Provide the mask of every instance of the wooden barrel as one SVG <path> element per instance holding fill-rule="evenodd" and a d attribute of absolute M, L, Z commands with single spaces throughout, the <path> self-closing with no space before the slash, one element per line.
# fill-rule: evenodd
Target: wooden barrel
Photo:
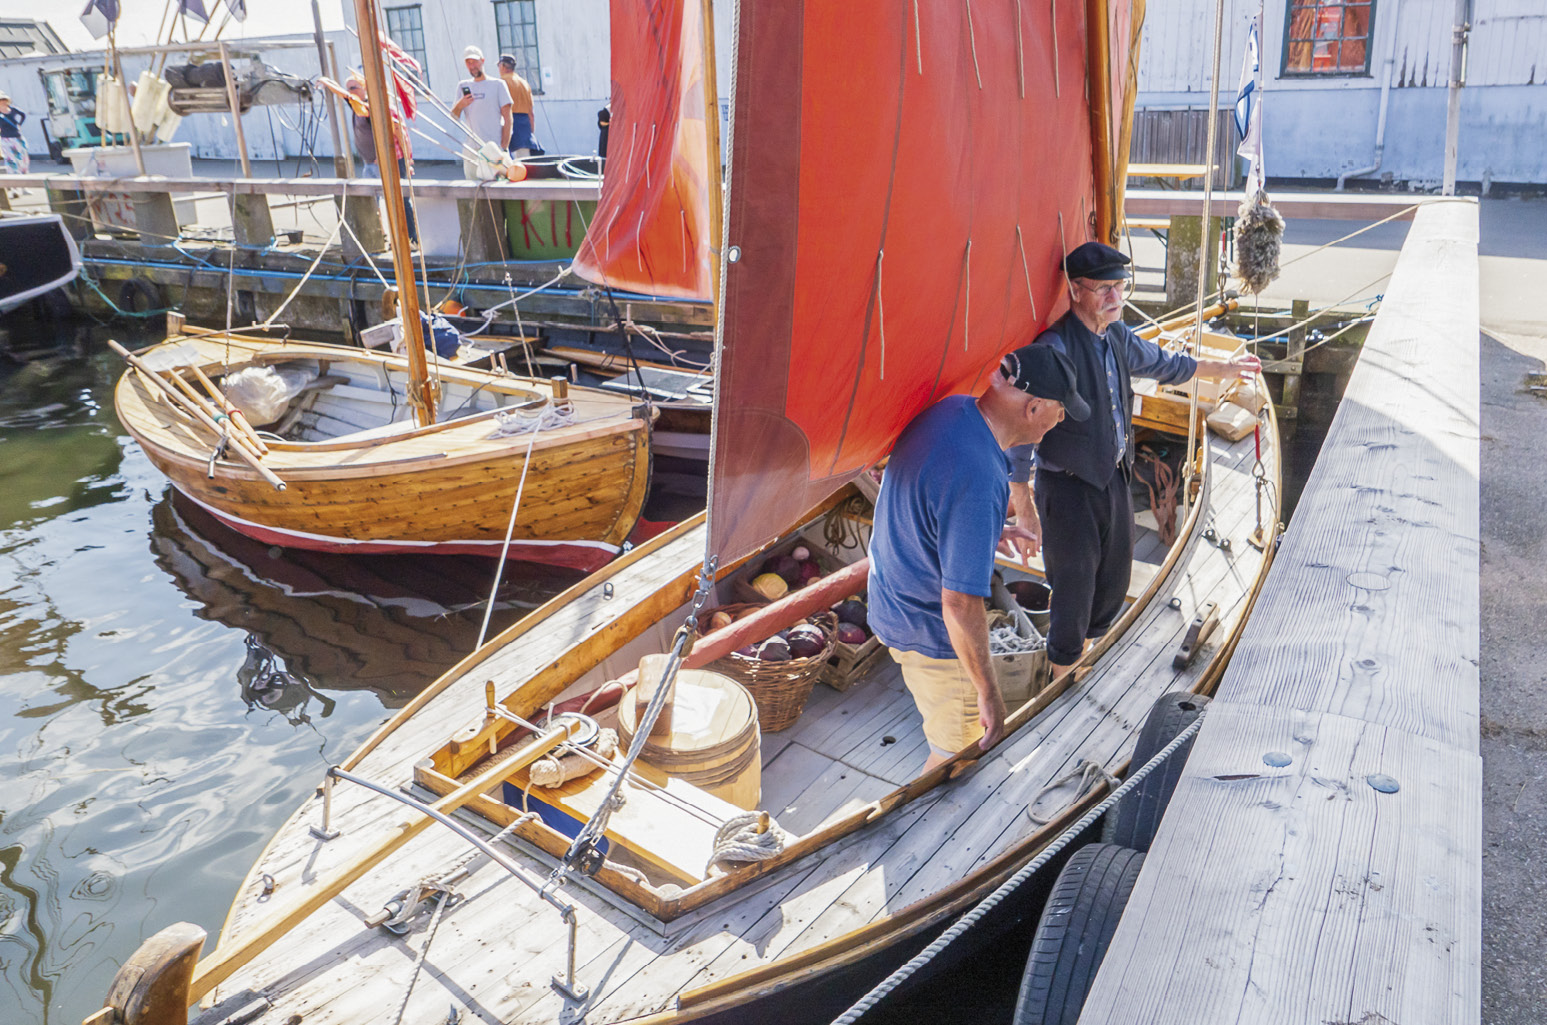
<path fill-rule="evenodd" d="M 680 669 L 674 685 L 671 733 L 648 739 L 639 760 L 673 778 L 681 779 L 740 807 L 755 811 L 760 798 L 760 734 L 756 706 L 749 691 L 732 679 L 712 671 Z M 624 749 L 631 745 L 644 705 L 626 699 L 618 705 L 620 740 Z"/>

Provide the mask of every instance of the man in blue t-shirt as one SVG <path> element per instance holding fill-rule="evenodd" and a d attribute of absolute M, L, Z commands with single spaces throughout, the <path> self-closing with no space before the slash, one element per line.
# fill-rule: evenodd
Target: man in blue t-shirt
<path fill-rule="evenodd" d="M 1064 354 L 1048 346 L 1026 346 L 1007 355 L 982 396 L 958 395 L 944 398 L 919 414 L 901 434 L 890 456 L 877 503 L 870 547 L 869 624 L 901 667 L 903 678 L 920 711 L 931 753 L 924 767 L 926 772 L 977 741 L 985 751 L 1003 736 L 1005 710 L 990 659 L 985 598 L 989 596 L 996 546 L 1030 541 L 1025 529 L 1005 525 L 1009 494 L 1005 448 L 1036 442 L 1065 416 L 1084 421 L 1090 410 L 1076 390 L 1076 370 Z"/>

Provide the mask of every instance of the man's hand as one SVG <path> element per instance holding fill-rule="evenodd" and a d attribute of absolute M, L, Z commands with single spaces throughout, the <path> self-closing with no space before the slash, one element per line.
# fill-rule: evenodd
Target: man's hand
<path fill-rule="evenodd" d="M 1027 483 L 1012 482 L 1010 484 L 1010 512 L 1017 526 L 1023 528 L 1032 535 L 1033 539 L 1028 548 L 1023 539 L 1012 540 L 1002 536 L 1001 543 L 1010 543 L 1013 556 L 1019 558 L 1023 565 L 1028 565 L 1029 557 L 1040 553 L 1042 531 L 1039 517 L 1035 505 L 1031 486 Z"/>
<path fill-rule="evenodd" d="M 459 116 L 471 103 L 473 98 L 470 94 L 466 94 L 456 101 L 451 108 L 452 115 Z"/>
<path fill-rule="evenodd" d="M 1006 708 L 1001 694 L 996 686 L 992 686 L 985 692 L 980 689 L 978 698 L 979 702 L 980 723 L 985 732 L 979 743 L 980 750 L 987 751 L 1003 737 L 1005 728 Z"/>
<path fill-rule="evenodd" d="M 1028 527 L 1018 524 L 1008 524 L 1003 528 L 998 546 L 998 551 L 1008 557 L 1016 559 L 1024 566 L 1029 565 L 1029 558 L 1040 551 L 1040 523 L 1033 519 L 1034 527 Z"/>
<path fill-rule="evenodd" d="M 1224 380 L 1234 376 L 1244 380 L 1250 380 L 1261 372 L 1262 367 L 1260 358 L 1254 354 L 1244 353 L 1233 357 L 1228 361 L 1204 360 L 1198 361 L 1197 375 L 1217 380 Z"/>

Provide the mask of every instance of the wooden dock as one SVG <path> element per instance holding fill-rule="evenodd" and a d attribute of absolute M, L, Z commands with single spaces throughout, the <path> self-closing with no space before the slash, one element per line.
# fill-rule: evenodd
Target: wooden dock
<path fill-rule="evenodd" d="M 1417 213 L 1379 314 L 1266 585 L 1217 695 L 1083 1011 L 1081 1025 L 1148 1023 L 1466 1023 L 1480 1017 L 1482 804 L 1479 744 L 1479 379 L 1478 212 L 1474 200 L 1428 202 Z"/>

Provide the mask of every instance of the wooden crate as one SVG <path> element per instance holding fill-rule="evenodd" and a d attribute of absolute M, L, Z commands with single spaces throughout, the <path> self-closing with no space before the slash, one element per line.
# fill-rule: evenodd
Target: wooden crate
<path fill-rule="evenodd" d="M 885 647 L 877 637 L 872 636 L 861 645 L 851 645 L 835 641 L 834 653 L 819 677 L 819 681 L 840 692 L 847 691 L 861 679 L 883 658 L 887 657 Z"/>
<path fill-rule="evenodd" d="M 842 569 L 844 565 L 819 543 L 813 542 L 797 535 L 771 548 L 765 553 L 752 559 L 748 564 L 730 577 L 722 586 L 722 592 L 728 602 L 760 604 L 767 604 L 770 600 L 753 588 L 752 582 L 759 574 L 764 563 L 782 554 L 787 554 L 798 546 L 806 546 L 812 553 L 812 557 L 822 569 L 824 576 Z"/>

